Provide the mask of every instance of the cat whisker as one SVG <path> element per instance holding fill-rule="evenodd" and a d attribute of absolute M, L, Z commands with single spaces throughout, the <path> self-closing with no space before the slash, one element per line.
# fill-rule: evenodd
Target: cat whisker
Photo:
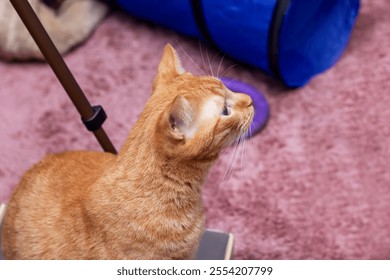
<path fill-rule="evenodd" d="M 224 53 L 221 59 L 217 69 L 217 77 L 220 78 L 219 73 L 220 73 L 220 69 L 223 61 L 226 55 L 226 53 Z"/>
<path fill-rule="evenodd" d="M 222 180 L 218 187 L 216 194 L 217 195 L 219 195 L 219 193 L 226 182 L 229 178 L 233 172 L 234 168 L 235 165 L 237 160 L 238 150 L 239 144 L 237 140 L 234 144 L 232 154 L 229 160 L 229 165 L 226 170 Z"/>
<path fill-rule="evenodd" d="M 244 169 L 243 166 L 244 158 L 245 150 L 246 142 L 245 135 L 244 133 L 241 137 L 242 141 L 241 148 L 241 171 L 242 173 Z"/>
<path fill-rule="evenodd" d="M 238 152 L 236 153 L 241 155 L 241 160 L 240 165 L 241 169 L 240 170 L 242 173 L 243 169 L 243 150 L 245 143 L 245 135 L 242 135 L 238 138 L 236 146 L 237 151 Z"/>
<path fill-rule="evenodd" d="M 233 158 L 234 154 L 235 153 L 233 153 L 230 158 L 228 164 L 229 162 L 229 164 L 226 170 L 225 171 L 225 172 L 221 181 L 218 186 L 217 191 L 216 189 L 215 195 L 219 196 L 220 191 L 227 180 L 228 174 L 230 173 L 229 169 L 231 168 L 231 162 Z"/>
<path fill-rule="evenodd" d="M 205 75 L 206 75 L 205 71 L 204 70 L 200 68 L 200 66 L 196 63 L 195 62 L 189 55 L 181 45 L 176 37 L 177 40 L 176 41 L 178 45 L 180 48 L 184 53 L 190 60 L 198 69 L 202 73 Z"/>
<path fill-rule="evenodd" d="M 237 149 L 239 150 L 240 154 L 240 170 L 242 173 L 243 167 L 243 157 L 242 157 L 244 142 L 244 135 L 241 135 L 237 140 Z"/>
<path fill-rule="evenodd" d="M 222 51 L 218 51 L 218 52 L 214 54 L 213 58 L 211 60 L 211 64 L 214 62 L 215 58 L 219 56 L 220 55 Z M 214 77 L 218 77 L 218 73 L 217 71 L 217 76 Z"/>
<path fill-rule="evenodd" d="M 203 67 L 205 70 L 206 68 L 203 52 L 202 45 L 201 41 L 199 41 L 199 45 L 201 56 Z"/>
<path fill-rule="evenodd" d="M 218 196 L 223 187 L 230 177 L 234 168 L 234 166 L 236 162 L 236 153 L 235 155 L 232 162 L 226 171 L 226 172 L 223 179 L 219 185 L 216 194 L 216 196 Z"/>
<path fill-rule="evenodd" d="M 208 61 L 210 72 L 211 70 L 211 74 L 214 78 L 216 76 L 214 75 L 210 59 L 207 47 L 206 49 L 206 53 Z"/>
<path fill-rule="evenodd" d="M 236 66 L 238 65 L 236 64 L 234 64 L 232 65 L 225 70 L 221 75 L 221 77 L 224 77 L 228 72 L 229 71 Z"/>

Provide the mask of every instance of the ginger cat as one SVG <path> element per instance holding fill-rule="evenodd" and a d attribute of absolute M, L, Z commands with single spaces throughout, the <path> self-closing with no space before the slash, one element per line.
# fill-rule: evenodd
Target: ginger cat
<path fill-rule="evenodd" d="M 168 44 L 164 50 L 153 85 L 152 94 L 139 118 L 118 155 L 89 151 L 67 152 L 48 156 L 34 166 L 25 174 L 10 200 L 4 219 L 2 238 L 5 259 L 192 259 L 196 253 L 204 227 L 204 213 L 201 195 L 202 185 L 209 169 L 219 156 L 221 150 L 247 131 L 254 115 L 252 100 L 248 95 L 230 92 L 217 78 L 206 76 L 198 77 L 184 71 L 174 49 Z"/>

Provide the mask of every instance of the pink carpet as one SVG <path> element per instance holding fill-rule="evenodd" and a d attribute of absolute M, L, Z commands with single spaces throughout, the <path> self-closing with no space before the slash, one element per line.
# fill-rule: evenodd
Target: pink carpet
<path fill-rule="evenodd" d="M 305 88 L 290 91 L 257 70 L 241 65 L 235 66 L 224 75 L 249 83 L 263 92 L 270 103 L 271 117 L 267 127 L 247 143 L 241 167 L 241 158 L 237 160 L 232 176 L 226 182 L 217 196 L 216 192 L 225 172 L 231 164 L 231 150 L 222 156 L 210 173 L 204 191 L 208 227 L 233 232 L 236 238 L 235 259 L 390 259 L 390 18 L 388 14 L 390 4 L 389 0 L 363 0 L 361 11 L 349 45 L 341 60 L 330 70 L 314 79 Z M 181 36 L 167 30 L 135 20 L 117 12 L 105 20 L 87 42 L 65 57 L 67 62 L 92 104 L 103 104 L 109 118 L 104 127 L 118 149 L 129 132 L 151 91 L 151 85 L 163 47 L 168 41 L 176 47 L 186 68 L 196 74 L 211 73 L 205 49 L 203 46 L 204 64 L 198 42 Z M 77 149 L 100 149 L 93 136 L 84 129 L 75 110 L 48 65 L 34 63 L 8 64 L 0 62 L 0 201 L 7 201 L 13 188 L 25 170 L 48 153 Z M 216 73 L 222 57 L 208 48 L 211 69 Z M 220 73 L 230 68 L 235 62 L 226 58 L 221 62 Z M 198 64 L 200 69 L 188 58 L 185 52 Z"/>

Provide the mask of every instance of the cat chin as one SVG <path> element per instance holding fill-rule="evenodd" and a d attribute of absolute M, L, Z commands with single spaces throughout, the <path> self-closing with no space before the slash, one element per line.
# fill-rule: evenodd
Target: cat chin
<path fill-rule="evenodd" d="M 232 136 L 228 138 L 223 148 L 225 148 L 234 144 L 237 144 L 244 140 L 248 134 L 250 125 L 250 122 L 241 129 L 240 134 L 239 132 L 236 136 Z"/>
<path fill-rule="evenodd" d="M 239 140 L 242 136 L 240 133 L 239 135 L 233 136 L 228 137 L 228 138 L 225 142 L 222 147 L 224 149 L 235 144 L 239 142 Z"/>

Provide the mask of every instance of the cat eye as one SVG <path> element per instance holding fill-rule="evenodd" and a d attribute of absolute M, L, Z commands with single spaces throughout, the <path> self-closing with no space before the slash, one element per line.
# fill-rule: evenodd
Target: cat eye
<path fill-rule="evenodd" d="M 228 105 L 227 107 L 226 103 L 223 107 L 221 114 L 225 116 L 228 116 L 230 114 L 230 110 Z"/>

